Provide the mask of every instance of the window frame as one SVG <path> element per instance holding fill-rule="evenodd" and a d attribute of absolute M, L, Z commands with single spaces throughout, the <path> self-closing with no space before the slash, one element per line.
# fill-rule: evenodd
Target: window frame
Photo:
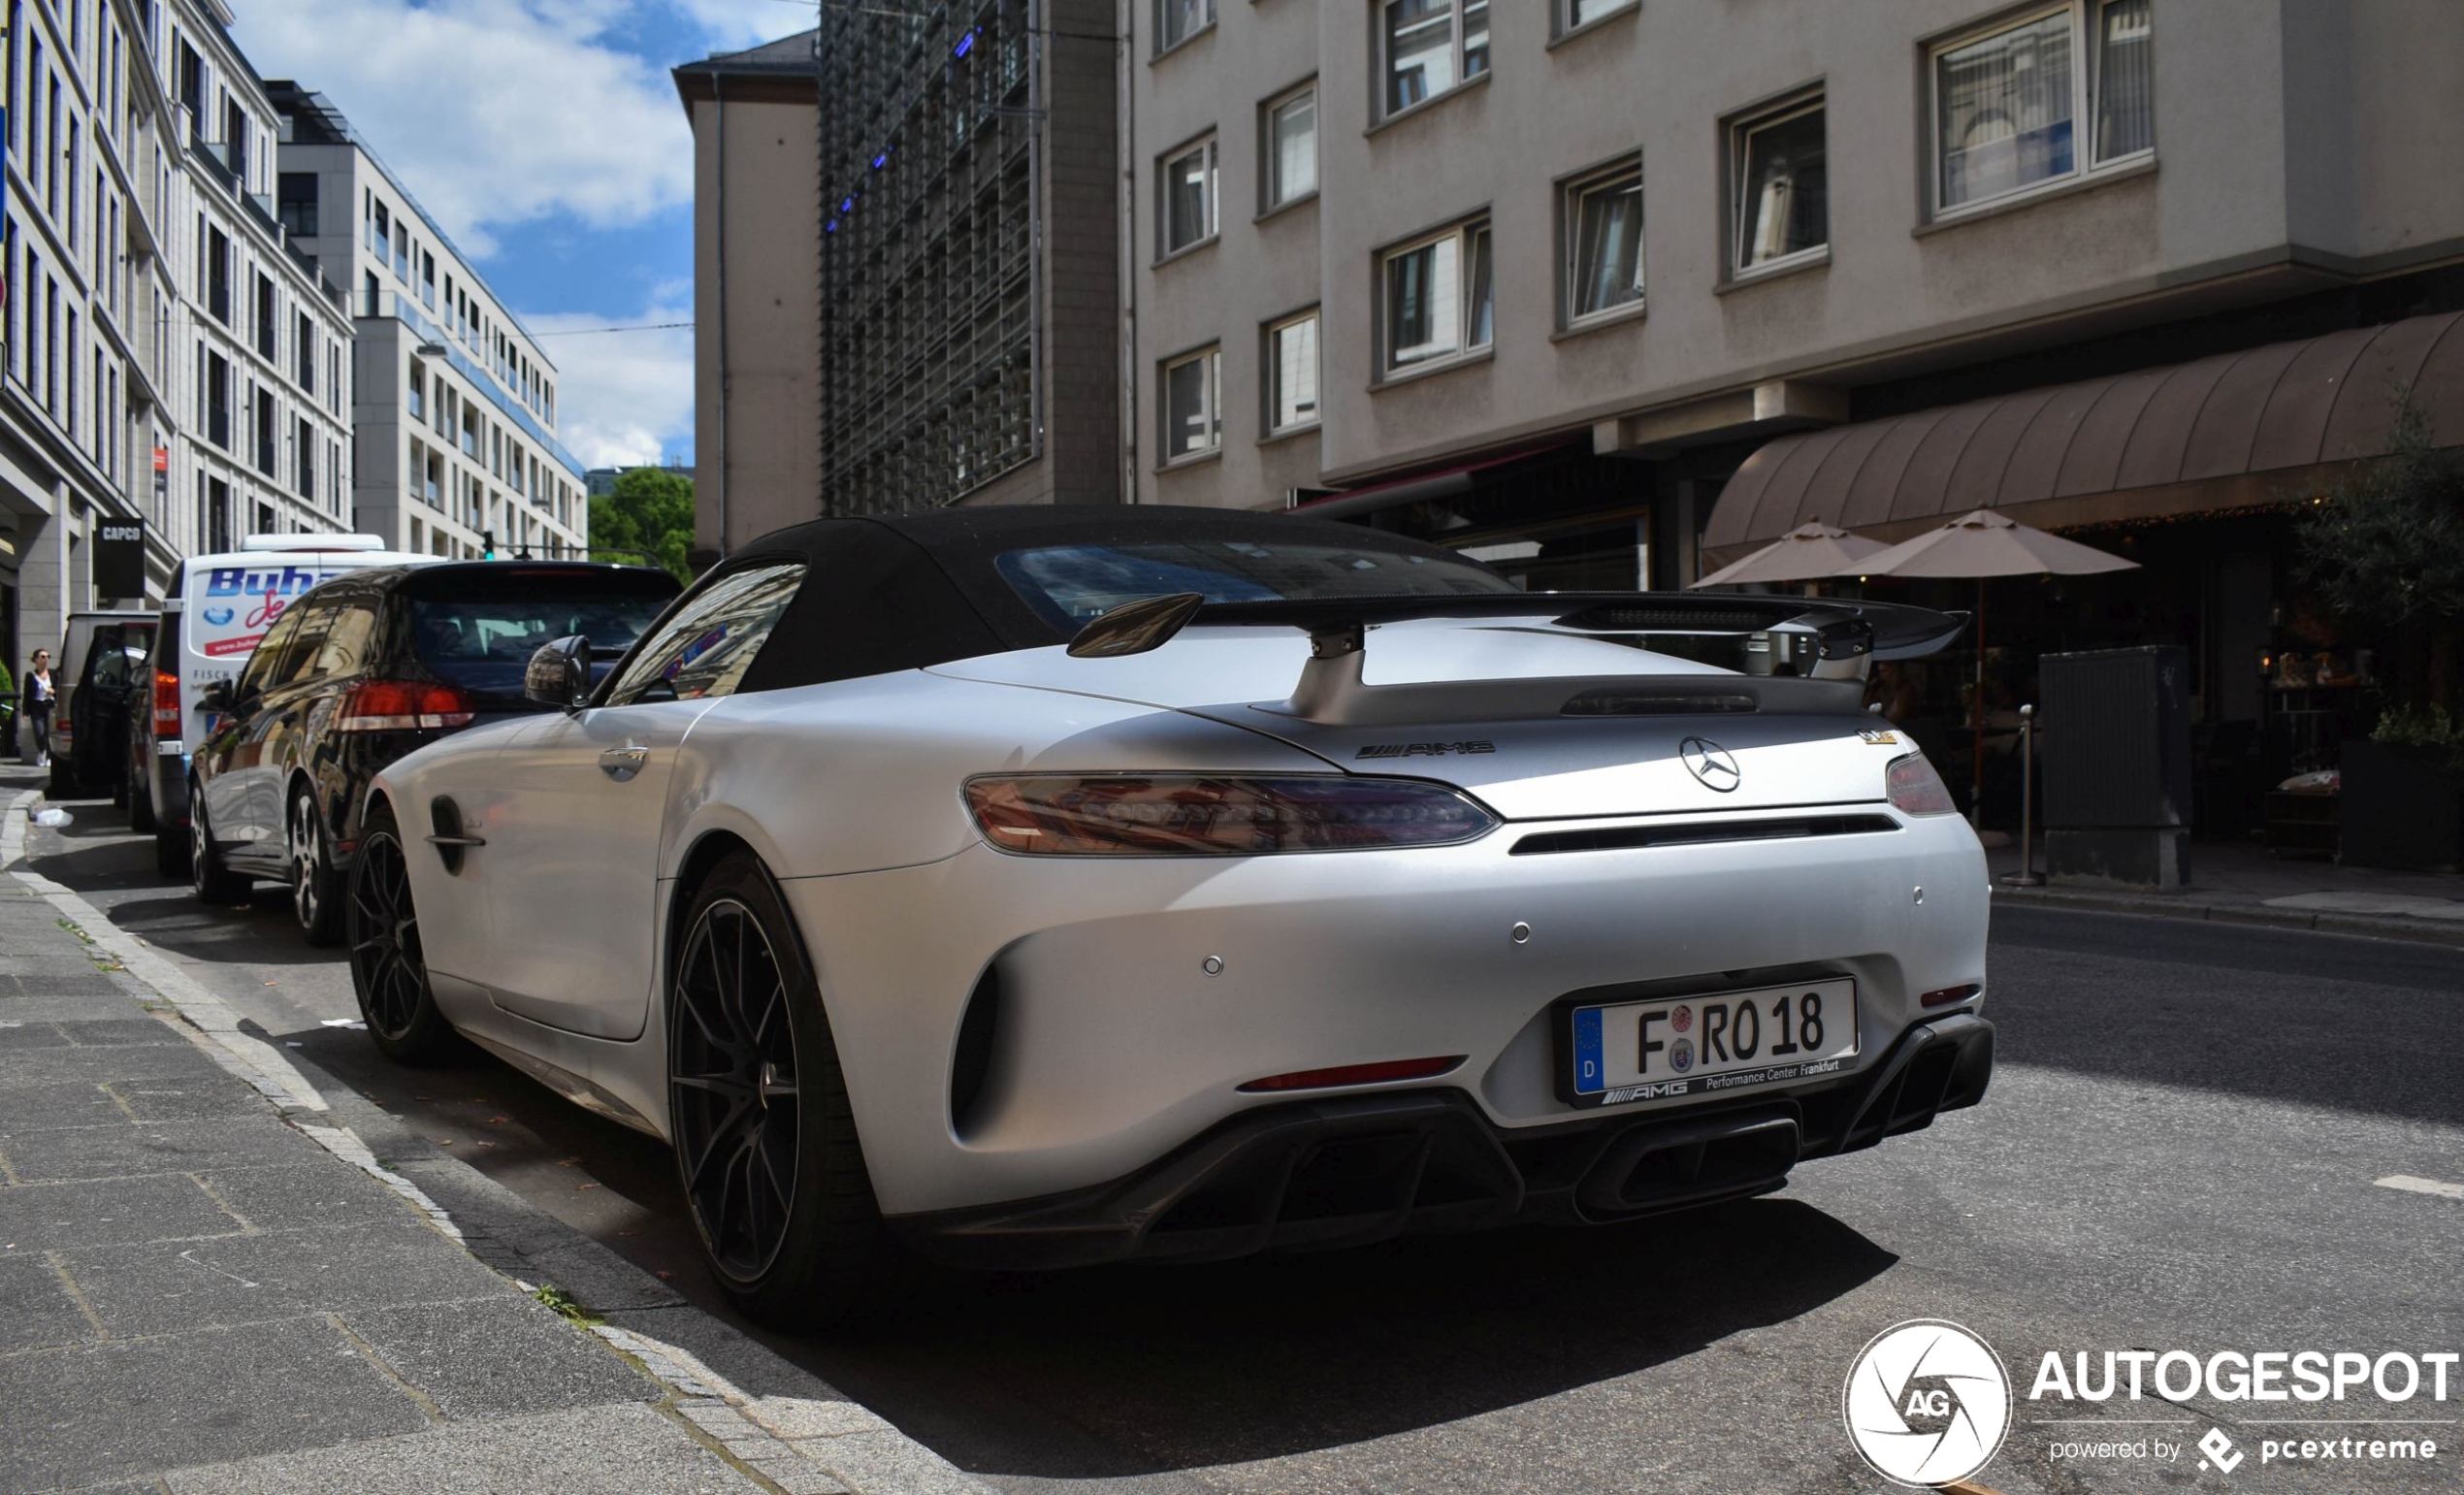
<path fill-rule="evenodd" d="M 1159 154 L 1156 163 L 1157 204 L 1157 265 L 1215 244 L 1221 236 L 1221 172 L 1219 132 L 1212 129 Z M 1172 242 L 1174 201 L 1172 184 L 1176 166 L 1195 155 L 1204 156 L 1204 231 L 1194 238 L 1177 244 Z"/>
<path fill-rule="evenodd" d="M 1638 150 L 1561 179 L 1557 185 L 1560 244 L 1558 314 L 1562 331 L 1581 330 L 1640 315 L 1648 308 L 1648 254 L 1643 239 L 1650 216 L 1642 202 L 1646 168 Z M 1577 299 L 1585 277 L 1582 273 L 1581 211 L 1585 199 L 1620 189 L 1630 178 L 1641 213 L 1637 228 L 1636 295 L 1588 311 L 1578 308 Z"/>
<path fill-rule="evenodd" d="M 1493 355 L 1495 344 L 1494 310 L 1495 234 L 1492 210 L 1484 209 L 1444 226 L 1397 242 L 1376 252 L 1375 330 L 1378 374 L 1377 388 L 1471 363 Z M 1457 244 L 1457 348 L 1407 364 L 1396 363 L 1393 342 L 1392 267 L 1397 260 L 1450 241 Z M 1472 341 L 1476 276 L 1475 241 L 1485 241 L 1490 267 L 1490 329 L 1486 341 Z"/>
<path fill-rule="evenodd" d="M 1179 38 L 1169 36 L 1165 20 L 1175 0 L 1152 0 L 1151 14 L 1154 41 L 1151 61 L 1157 60 L 1180 49 L 1198 38 L 1214 30 L 1217 24 L 1219 0 L 1202 0 L 1204 15 L 1201 20 Z"/>
<path fill-rule="evenodd" d="M 1219 341 L 1196 346 L 1157 361 L 1157 407 L 1160 424 L 1158 471 L 1197 465 L 1219 458 L 1223 452 L 1222 346 Z M 1201 414 L 1207 418 L 1210 439 L 1206 446 L 1183 451 L 1177 448 L 1177 429 L 1180 423 L 1172 406 L 1171 376 L 1176 370 L 1198 362 L 1208 365 L 1201 386 Z"/>
<path fill-rule="evenodd" d="M 1260 146 L 1259 179 L 1261 201 L 1258 215 L 1262 218 L 1314 199 L 1319 195 L 1322 164 L 1321 149 L 1324 102 L 1315 76 L 1268 98 L 1260 106 Z M 1312 113 L 1310 131 L 1311 183 L 1304 189 L 1287 193 L 1281 192 L 1281 156 L 1277 129 L 1281 114 L 1307 97 Z"/>
<path fill-rule="evenodd" d="M 1618 17 L 1639 12 L 1642 0 L 1604 0 L 1605 8 L 1592 16 L 1577 18 L 1577 10 L 1586 0 L 1552 0 L 1554 40 L 1564 40 L 1589 32 Z"/>
<path fill-rule="evenodd" d="M 2156 158 L 2153 75 L 2154 33 L 2152 13 L 2148 45 L 2151 58 L 2149 146 L 2140 149 L 2100 159 L 2094 142 L 2095 111 L 2102 95 L 2102 56 L 2092 22 L 2116 0 L 2056 0 L 2011 9 L 1926 40 L 1921 48 L 1924 199 L 1929 223 L 1952 222 L 2077 187 L 2101 178 L 2138 170 Z M 2070 86 L 2072 165 L 2068 171 L 1986 196 L 1949 205 L 1943 201 L 1945 144 L 1942 138 L 1942 59 L 1950 52 L 2059 16 L 2066 19 L 2072 54 Z"/>
<path fill-rule="evenodd" d="M 1262 411 L 1260 445 L 1322 428 L 1324 416 L 1323 401 L 1325 382 L 1323 306 L 1314 305 L 1269 321 L 1262 327 L 1264 406 Z M 1314 323 L 1315 401 L 1308 417 L 1288 424 L 1278 423 L 1281 403 L 1281 379 L 1282 369 L 1277 339 L 1284 332 L 1304 322 Z"/>
<path fill-rule="evenodd" d="M 1391 28 L 1387 19 L 1391 8 L 1407 0 L 1377 0 L 1370 10 L 1373 29 L 1372 53 L 1375 60 L 1374 120 L 1378 125 L 1416 114 L 1486 81 L 1494 67 L 1493 47 L 1494 0 L 1445 0 L 1450 29 L 1450 52 L 1454 81 L 1443 88 L 1435 90 L 1407 105 L 1392 104 L 1394 76 Z M 1468 5 L 1480 4 L 1489 16 L 1487 32 L 1493 39 L 1483 46 L 1481 68 L 1475 73 L 1471 71 L 1464 17 Z"/>
<path fill-rule="evenodd" d="M 1728 115 L 1724 136 L 1727 153 L 1724 264 L 1723 283 L 1749 281 L 1829 262 L 1832 247 L 1828 205 L 1828 81 L 1818 81 Z M 1755 133 L 1788 123 L 1816 111 L 1824 115 L 1825 192 L 1824 236 L 1820 243 L 1758 264 L 1746 265 L 1743 255 L 1747 240 L 1746 216 L 1750 200 L 1751 144 Z"/>

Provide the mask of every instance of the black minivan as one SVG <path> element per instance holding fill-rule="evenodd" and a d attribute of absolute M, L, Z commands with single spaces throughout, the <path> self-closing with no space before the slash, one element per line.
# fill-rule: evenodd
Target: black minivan
<path fill-rule="evenodd" d="M 346 574 L 305 593 L 272 625 L 236 681 L 214 683 L 199 700 L 208 723 L 190 761 L 188 788 L 191 884 L 199 899 L 240 902 L 256 877 L 287 882 L 300 924 L 312 944 L 331 944 L 340 928 L 340 894 L 354 852 L 368 786 L 378 772 L 402 757 L 457 730 L 545 709 L 524 696 L 524 670 L 534 651 L 555 638 L 590 636 L 603 670 L 682 591 L 674 576 L 659 569 L 576 562 L 474 562 L 374 568 Z"/>

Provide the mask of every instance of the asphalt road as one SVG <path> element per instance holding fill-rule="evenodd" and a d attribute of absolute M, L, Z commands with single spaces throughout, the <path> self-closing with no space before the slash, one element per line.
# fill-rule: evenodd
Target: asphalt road
<path fill-rule="evenodd" d="M 1885 1487 L 1853 1453 L 1840 1419 L 1842 1377 L 1868 1339 L 1908 1318 L 1954 1319 L 1985 1336 L 2012 1368 L 2017 1399 L 2008 1445 L 1980 1479 L 1995 1490 L 2455 1490 L 2464 1451 L 2464 1367 L 2448 1377 L 2448 1400 L 2292 1402 L 2028 1399 L 2043 1356 L 2110 1350 L 2433 1352 L 2464 1349 L 2464 1199 L 2379 1186 L 2390 1175 L 2464 1184 L 2464 951 L 2185 922 L 2005 909 L 1996 917 L 1988 1013 L 1999 1029 L 1999 1067 L 1987 1103 L 1867 1154 L 1808 1165 L 1775 1197 L 1622 1228 L 1527 1231 L 1206 1267 L 933 1279 L 892 1325 L 826 1341 L 762 1338 L 991 1484 L 1016 1491 L 1873 1490 Z M 345 967 L 300 942 L 279 890 L 265 885 L 246 910 L 205 908 L 152 875 L 150 847 L 97 802 L 29 843 L 35 865 L 164 952 L 332 1083 L 361 1091 L 533 1201 L 717 1308 L 680 1216 L 665 1149 L 568 1106 L 494 1060 L 420 1073 L 391 1069 L 357 1031 Z M 2355 1435 L 2437 1441 L 2432 1461 L 2262 1460 L 2263 1441 Z M 2235 1470 L 2201 1469 L 2197 1441 L 2221 1427 Z M 2145 1446 L 2146 1456 L 2072 1456 L 2080 1442 Z M 2283 1420 L 2403 1419 L 2359 1429 Z"/>

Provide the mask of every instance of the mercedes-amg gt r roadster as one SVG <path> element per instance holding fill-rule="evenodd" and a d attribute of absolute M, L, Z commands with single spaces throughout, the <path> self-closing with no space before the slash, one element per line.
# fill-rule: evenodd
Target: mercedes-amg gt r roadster
<path fill-rule="evenodd" d="M 1859 703 L 1868 662 L 1938 650 L 1964 620 L 1910 607 L 1763 596 L 1531 593 L 1449 550 L 1345 525 L 1218 510 L 1040 507 L 815 522 L 730 554 L 677 601 L 593 690 L 589 640 L 550 643 L 530 663 L 530 693 L 564 709 L 457 734 L 397 762 L 374 785 L 346 902 L 353 978 L 374 1042 L 413 1063 L 464 1035 L 575 1101 L 670 1142 L 687 1202 L 717 1277 L 757 1316 L 812 1322 L 870 1305 L 915 1255 L 1008 1267 L 1226 1256 L 1524 1221 L 1606 1221 L 1774 1190 L 1798 1161 L 1864 1148 L 1982 1098 L 1994 1038 L 1983 1018 L 1988 886 L 1982 849 L 1921 751 Z"/>

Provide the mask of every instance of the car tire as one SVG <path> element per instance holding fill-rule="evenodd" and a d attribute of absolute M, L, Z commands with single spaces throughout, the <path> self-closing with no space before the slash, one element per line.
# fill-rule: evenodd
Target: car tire
<path fill-rule="evenodd" d="M 127 819 L 130 829 L 139 835 L 157 832 L 158 825 L 151 799 L 151 781 L 140 753 L 142 746 L 133 748 L 123 775 L 123 799 L 128 812 Z"/>
<path fill-rule="evenodd" d="M 740 853 L 725 858 L 694 891 L 666 986 L 670 1131 L 682 1192 L 713 1276 L 741 1311 L 765 1325 L 810 1328 L 880 1315 L 894 1307 L 912 1279 L 909 1259 L 885 1225 L 875 1201 L 840 1062 L 812 966 L 775 885 L 756 858 Z"/>
<path fill-rule="evenodd" d="M 305 791 L 294 795 L 287 824 L 286 840 L 293 912 L 309 946 L 329 947 L 340 937 L 343 900 L 340 881 L 332 866 L 322 821 L 313 795 Z"/>
<path fill-rule="evenodd" d="M 158 875 L 175 881 L 185 879 L 189 874 L 191 863 L 191 850 L 186 829 L 163 826 L 158 819 L 154 832 L 155 859 Z"/>
<path fill-rule="evenodd" d="M 343 901 L 343 919 L 355 995 L 372 1040 L 386 1058 L 406 1066 L 425 1067 L 446 1061 L 461 1053 L 461 1041 L 437 1007 L 428 977 L 408 872 L 408 852 L 391 813 L 380 803 L 370 807 Z"/>
<path fill-rule="evenodd" d="M 72 767 L 55 754 L 50 766 L 46 795 L 48 799 L 56 802 L 77 799 L 80 794 L 80 788 Z"/>
<path fill-rule="evenodd" d="M 190 786 L 190 809 L 188 872 L 192 893 L 200 901 L 216 904 L 236 904 L 247 900 L 252 879 L 229 870 L 213 848 L 204 809 L 203 797 L 193 782 Z"/>

